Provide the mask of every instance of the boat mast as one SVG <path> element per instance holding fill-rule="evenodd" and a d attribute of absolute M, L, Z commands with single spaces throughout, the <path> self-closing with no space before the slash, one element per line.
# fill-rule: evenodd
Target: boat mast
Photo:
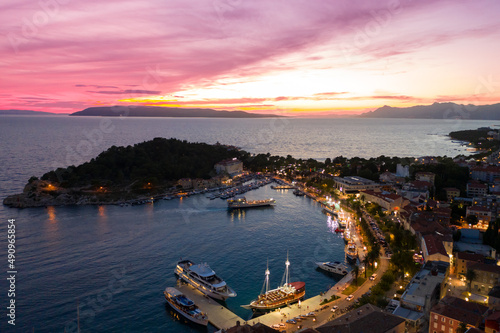
<path fill-rule="evenodd" d="M 267 260 L 267 265 L 265 273 L 266 277 L 265 280 L 265 292 L 267 295 L 269 288 L 269 278 L 270 272 L 268 268 L 268 262 Z"/>
<path fill-rule="evenodd" d="M 263 295 L 261 294 L 267 295 L 267 294 L 269 290 L 269 278 L 270 272 L 268 268 L 268 262 L 267 260 L 267 265 L 265 273 L 265 280 L 260 294 Z"/>
<path fill-rule="evenodd" d="M 288 286 L 289 282 L 289 269 L 290 261 L 289 263 L 288 249 L 287 251 L 287 259 L 285 263 L 286 267 L 285 276 L 285 286 Z"/>

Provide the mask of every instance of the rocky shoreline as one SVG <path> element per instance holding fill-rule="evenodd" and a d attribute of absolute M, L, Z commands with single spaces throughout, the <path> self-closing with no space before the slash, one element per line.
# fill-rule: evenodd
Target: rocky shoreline
<path fill-rule="evenodd" d="M 26 185 L 22 193 L 8 196 L 3 201 L 3 205 L 14 208 L 26 208 L 71 205 L 118 205 L 130 201 L 130 198 L 120 197 L 120 193 L 127 193 L 125 192 L 117 192 L 99 193 L 96 191 L 90 191 L 80 188 L 72 188 L 68 189 L 62 188 L 42 180 L 34 180 Z M 136 197 L 132 201 L 146 200 L 151 199 L 151 195 Z"/>

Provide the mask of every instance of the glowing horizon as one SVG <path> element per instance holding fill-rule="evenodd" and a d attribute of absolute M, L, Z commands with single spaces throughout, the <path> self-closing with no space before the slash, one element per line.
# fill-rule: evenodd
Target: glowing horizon
<path fill-rule="evenodd" d="M 366 112 L 385 105 L 399 107 L 446 102 L 483 105 L 500 102 L 500 68 L 497 64 L 500 51 L 499 2 L 494 0 L 464 1 L 435 1 L 387 0 L 375 3 L 367 0 L 326 2 L 215 0 L 210 2 L 170 0 L 166 3 L 158 0 L 98 2 L 94 0 L 83 2 L 48 0 L 37 2 L 24 0 L 3 4 L 0 13 L 2 21 L 0 47 L 2 54 L 0 65 L 2 72 L 0 109 L 16 109 L 68 113 L 94 106 L 117 105 L 147 105 L 206 108 L 302 116 L 323 116 Z"/>

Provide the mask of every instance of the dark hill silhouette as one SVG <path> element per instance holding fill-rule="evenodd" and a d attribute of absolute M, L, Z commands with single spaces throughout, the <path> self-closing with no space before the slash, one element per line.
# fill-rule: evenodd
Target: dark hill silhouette
<path fill-rule="evenodd" d="M 211 109 L 199 108 L 178 108 L 170 107 L 148 106 L 109 106 L 105 107 L 92 107 L 70 114 L 72 116 L 105 116 L 109 117 L 116 116 L 139 117 L 207 117 L 230 118 L 258 118 L 279 117 L 279 116 L 268 114 L 258 114 L 241 111 L 219 111 Z"/>
<path fill-rule="evenodd" d="M 430 105 L 419 105 L 405 108 L 386 106 L 384 106 L 373 111 L 361 114 L 360 117 L 369 118 L 409 118 L 432 119 L 453 119 L 457 118 L 462 119 L 487 120 L 500 120 L 500 103 L 489 105 L 482 105 L 478 106 L 470 104 L 466 105 L 458 104 L 450 102 L 446 103 L 437 103 L 437 102 Z"/>

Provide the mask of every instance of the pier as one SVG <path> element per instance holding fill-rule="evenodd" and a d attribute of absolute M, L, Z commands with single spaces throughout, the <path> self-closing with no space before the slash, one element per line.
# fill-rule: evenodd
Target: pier
<path fill-rule="evenodd" d="M 342 309 L 352 306 L 352 302 L 345 300 L 346 296 L 341 292 L 354 281 L 352 274 L 348 273 L 332 287 L 328 291 L 296 303 L 275 310 L 258 317 L 247 320 L 240 317 L 216 301 L 205 295 L 190 285 L 182 283 L 176 288 L 194 301 L 201 311 L 207 314 L 209 322 L 219 330 L 225 330 L 230 328 L 236 326 L 238 321 L 241 325 L 247 324 L 252 325 L 260 323 L 270 327 L 277 324 L 285 324 L 284 329 L 288 332 L 294 332 L 302 328 L 311 327 L 317 327 L 329 321 L 332 317 L 341 313 Z M 359 286 L 357 290 L 352 293 L 356 299 L 368 291 L 378 281 L 371 281 L 367 279 L 363 285 Z M 356 244 L 360 252 L 360 262 L 366 254 L 363 248 L 363 244 L 355 229 L 352 230 L 353 240 Z M 377 271 L 380 277 L 388 269 L 389 261 L 387 258 L 381 258 L 379 267 Z M 324 208 L 324 206 L 317 196 L 304 190 L 305 195 L 316 201 L 320 202 Z M 301 321 L 295 324 L 285 323 L 289 319 L 293 319 L 301 316 Z M 337 300 L 321 305 L 321 301 L 328 300 L 335 295 L 339 297 Z M 334 314 L 330 311 L 335 304 L 339 307 L 338 312 Z M 314 312 L 314 316 L 304 316 L 310 312 Z M 380 280 L 379 276 L 376 280 Z"/>
<path fill-rule="evenodd" d="M 347 274 L 344 278 L 337 282 L 335 286 L 322 295 L 318 295 L 297 303 L 284 307 L 247 321 L 238 316 L 226 308 L 216 301 L 207 296 L 188 284 L 181 283 L 175 287 L 193 301 L 194 301 L 201 311 L 207 314 L 210 323 L 218 329 L 227 329 L 237 325 L 238 320 L 242 326 L 246 323 L 253 325 L 260 322 L 270 327 L 275 324 L 284 323 L 288 320 L 307 313 L 322 309 L 331 308 L 332 302 L 325 305 L 319 305 L 324 299 L 328 299 L 335 294 L 342 298 L 346 297 L 340 293 L 353 279 L 351 274 Z M 315 317 L 304 317 L 301 325 L 305 325 L 309 327 L 318 324 Z"/>
<path fill-rule="evenodd" d="M 199 307 L 201 311 L 207 314 L 210 323 L 214 326 L 219 329 L 227 329 L 236 325 L 237 321 L 243 324 L 245 321 L 229 310 L 221 305 L 216 301 L 205 295 L 193 287 L 187 284 L 182 283 L 176 287 L 182 293 L 195 302 L 195 304 Z"/>

